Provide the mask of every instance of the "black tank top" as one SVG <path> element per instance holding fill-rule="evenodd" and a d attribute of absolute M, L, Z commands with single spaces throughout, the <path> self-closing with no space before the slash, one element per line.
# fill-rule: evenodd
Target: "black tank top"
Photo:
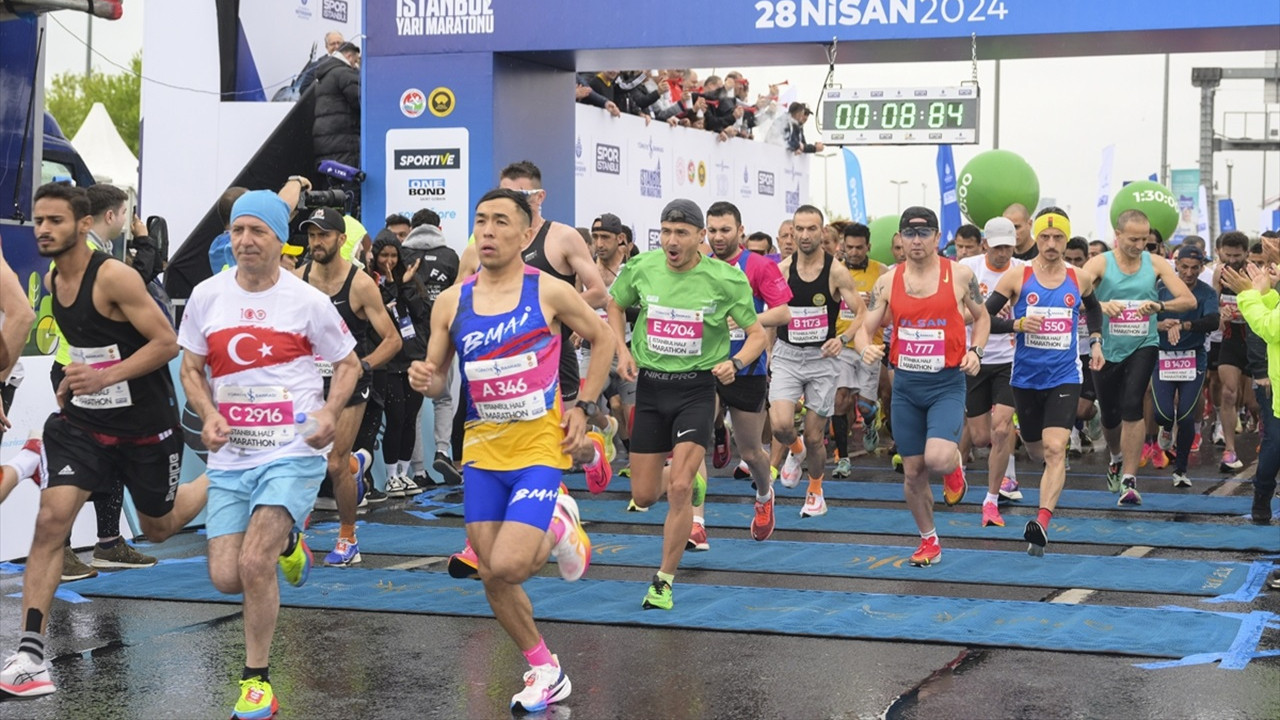
<path fill-rule="evenodd" d="M 780 326 L 777 331 L 779 339 L 798 347 L 820 347 L 826 340 L 836 337 L 835 324 L 839 314 L 840 302 L 831 296 L 830 288 L 831 284 L 830 278 L 833 256 L 824 252 L 824 261 L 822 269 L 816 278 L 811 281 L 802 280 L 798 273 L 798 257 L 794 256 L 788 274 L 788 284 L 794 297 L 789 304 L 792 308 L 821 307 L 826 306 L 826 331 L 824 339 L 805 342 L 792 342 L 789 336 L 789 325 Z M 792 323 L 797 321 L 794 309 Z"/>
<path fill-rule="evenodd" d="M 545 247 L 548 234 L 552 224 L 552 220 L 545 220 L 531 243 L 521 254 L 526 265 L 537 268 L 553 277 L 569 284 L 576 290 L 577 286 L 576 274 L 563 274 L 557 271 L 548 258 Z M 566 325 L 561 322 L 562 350 L 560 356 L 559 373 L 562 395 L 566 402 L 576 399 L 579 386 L 579 371 L 576 354 L 570 350 L 572 346 L 570 342 L 573 331 Z"/>
<path fill-rule="evenodd" d="M 166 365 L 144 375 L 107 388 L 91 396 L 76 396 L 63 407 L 62 413 L 69 422 L 84 429 L 113 436 L 135 438 L 157 435 L 178 426 L 178 413 L 172 377 Z M 73 362 L 113 364 L 129 358 L 149 341 L 128 321 L 115 321 L 101 315 L 94 306 L 92 295 L 99 269 L 106 261 L 118 262 L 105 253 L 96 250 L 90 259 L 74 302 L 65 308 L 59 301 L 55 291 L 52 304 L 53 316 L 73 351 Z M 50 284 L 56 289 L 57 271 L 55 266 Z M 86 354 L 79 356 L 76 349 Z"/>
<path fill-rule="evenodd" d="M 576 274 L 571 273 L 566 275 L 557 271 L 550 261 L 545 250 L 546 240 L 553 221 L 545 220 L 531 243 L 524 251 L 522 256 L 525 263 L 551 275 L 556 278 L 568 283 L 576 288 L 577 284 Z"/>
<path fill-rule="evenodd" d="M 356 353 L 361 356 L 368 354 L 366 346 L 371 342 L 370 331 L 371 326 L 368 320 L 360 318 L 353 309 L 350 302 L 350 291 L 355 276 L 359 269 L 352 265 L 342 287 L 329 298 L 357 342 Z M 309 275 L 314 263 L 310 262 L 304 267 L 302 279 L 309 284 Z"/>

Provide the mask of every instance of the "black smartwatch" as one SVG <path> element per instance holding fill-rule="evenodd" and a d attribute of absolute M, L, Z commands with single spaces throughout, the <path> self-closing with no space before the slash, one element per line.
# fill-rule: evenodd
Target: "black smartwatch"
<path fill-rule="evenodd" d="M 360 366 L 364 374 L 369 374 L 372 370 L 371 366 L 367 360 L 361 359 L 360 362 Z"/>
<path fill-rule="evenodd" d="M 599 414 L 600 410 L 599 406 L 594 402 L 580 400 L 575 403 L 574 407 L 581 409 L 586 417 L 591 417 Z"/>
<path fill-rule="evenodd" d="M 968 351 L 974 353 L 976 357 L 978 357 L 980 361 L 983 359 L 984 353 L 984 348 L 981 346 L 975 346 L 968 347 Z"/>

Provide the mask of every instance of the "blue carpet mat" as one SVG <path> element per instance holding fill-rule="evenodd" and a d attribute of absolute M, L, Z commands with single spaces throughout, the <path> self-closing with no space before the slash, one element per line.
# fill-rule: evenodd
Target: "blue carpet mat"
<path fill-rule="evenodd" d="M 1280 534 L 1275 527 L 1218 525 L 1201 523 L 1055 517 L 1048 529 L 1050 548 L 1056 542 L 1127 546 L 1136 545 L 1189 549 L 1280 552 Z M 799 501 L 792 505 L 779 505 L 776 510 L 776 527 L 783 530 L 916 536 L 916 526 L 908 510 L 832 507 L 826 515 L 812 518 L 799 518 Z M 1006 515 L 1006 527 L 981 527 L 977 511 L 953 512 L 938 510 L 934 517 L 945 550 L 947 537 L 1012 540 L 1021 541 L 1026 516 Z M 579 496 L 578 502 L 584 521 L 652 525 L 664 523 L 666 506 L 662 501 L 649 512 L 627 512 L 625 501 L 593 500 Z M 707 504 L 706 521 L 708 527 L 748 528 L 753 515 L 752 505 L 741 504 Z M 433 514 L 461 516 L 460 505 L 436 509 Z"/>
<path fill-rule="evenodd" d="M 716 538 L 711 552 L 686 552 L 681 568 L 743 572 L 1034 587 L 1073 588 L 1217 597 L 1248 603 L 1257 596 L 1271 567 L 1270 563 L 1242 563 L 1050 554 L 1036 559 L 1022 552 L 946 549 L 943 563 L 922 570 L 907 563 L 913 548 L 835 543 L 745 540 Z M 358 525 L 358 538 L 362 555 L 446 556 L 460 550 L 466 537 L 463 528 L 363 523 Z M 594 565 L 656 568 L 661 558 L 661 536 L 591 533 Z M 311 546 L 319 550 L 336 540 L 337 524 L 328 523 L 311 527 Z"/>
<path fill-rule="evenodd" d="M 524 583 L 539 620 L 780 634 L 818 637 L 915 641 L 1168 658 L 1253 656 L 1262 627 L 1274 618 L 1270 613 L 1235 614 L 1157 609 L 724 586 L 677 583 L 673 611 L 642 611 L 645 583 L 585 580 L 571 585 L 557 578 L 535 577 Z M 479 582 L 455 580 L 442 573 L 350 568 L 315 568 L 306 586 L 297 589 L 281 583 L 281 601 L 284 606 L 480 617 L 492 617 Z M 161 600 L 237 603 L 240 597 L 221 595 L 211 586 L 204 561 L 164 563 L 152 568 L 105 574 L 77 583 L 84 595 Z"/>
<path fill-rule="evenodd" d="M 1155 512 L 1242 516 L 1251 513 L 1251 497 L 1223 497 L 1198 494 L 1177 494 L 1170 492 L 1143 492 L 1143 505 L 1135 507 L 1117 507 L 1117 494 L 1101 491 L 1074 490 L 1067 489 L 1061 493 L 1058 508 L 1098 510 L 1121 512 Z M 904 502 L 901 482 L 861 482 L 827 479 L 822 489 L 827 499 L 884 502 Z M 708 496 L 730 496 L 746 498 L 752 495 L 750 481 L 723 477 L 713 477 L 708 479 Z M 1032 508 L 1038 507 L 1038 489 L 1022 488 L 1024 498 L 1008 506 Z M 775 481 L 774 487 L 779 497 L 805 498 L 806 485 L 788 489 Z M 963 505 L 980 505 L 986 491 L 974 484 L 974 478 L 970 478 L 970 490 Z M 573 491 L 587 491 L 585 474 L 565 475 L 564 482 Z M 629 492 L 628 478 L 615 476 L 609 489 L 616 492 Z M 934 482 L 933 487 L 935 502 L 942 502 L 941 482 Z M 1280 517 L 1280 496 L 1273 500 L 1273 513 Z M 1139 479 L 1140 488 L 1156 487 L 1155 479 L 1143 483 L 1144 477 Z M 1163 485 L 1168 480 L 1163 478 L 1158 481 Z M 985 482 L 985 476 L 977 481 Z"/>

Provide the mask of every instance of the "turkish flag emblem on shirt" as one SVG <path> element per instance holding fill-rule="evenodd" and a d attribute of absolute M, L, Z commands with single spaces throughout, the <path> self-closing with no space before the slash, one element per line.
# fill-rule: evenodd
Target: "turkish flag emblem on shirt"
<path fill-rule="evenodd" d="M 208 341 L 209 349 L 207 360 L 214 378 L 246 370 L 290 363 L 302 357 L 310 359 L 315 355 L 309 339 L 302 335 L 260 326 L 241 326 L 219 330 L 211 334 Z"/>

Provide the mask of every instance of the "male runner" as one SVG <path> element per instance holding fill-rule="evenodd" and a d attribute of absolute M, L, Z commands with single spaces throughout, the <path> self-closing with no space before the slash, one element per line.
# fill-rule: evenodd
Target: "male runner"
<path fill-rule="evenodd" d="M 1077 404 L 1076 422 L 1071 432 L 1068 448 L 1069 452 L 1080 454 L 1085 447 L 1092 447 L 1092 439 L 1084 424 L 1096 418 L 1097 412 L 1097 392 L 1093 380 L 1089 351 L 1089 334 L 1086 320 L 1081 313 L 1077 325 L 1077 348 L 1080 353 L 1081 369 L 1082 376 L 1080 394 Z M 1082 237 L 1073 237 L 1067 242 L 1063 257 L 1068 264 L 1081 270 L 1089 258 L 1089 245 L 1087 240 Z"/>
<path fill-rule="evenodd" d="M 1221 281 L 1222 268 L 1229 267 L 1241 275 L 1248 261 L 1249 239 L 1243 232 L 1231 231 L 1222 234 L 1218 240 L 1218 264 L 1211 285 L 1218 294 L 1221 338 L 1218 350 L 1216 369 L 1220 386 L 1220 394 L 1217 405 L 1224 445 L 1220 466 L 1220 472 L 1235 472 L 1244 468 L 1236 452 L 1236 431 L 1240 407 L 1245 397 L 1244 378 L 1248 377 L 1246 343 L 1248 328 L 1239 310 L 1235 291 Z"/>
<path fill-rule="evenodd" d="M 861 323 L 866 307 L 848 272 L 832 269 L 836 259 L 822 249 L 823 219 L 822 211 L 811 205 L 802 205 L 793 213 L 797 252 L 780 264 L 779 270 L 786 279 L 792 294 L 789 323 L 778 328 L 770 364 L 769 411 L 776 451 L 791 451 L 780 471 L 781 482 L 788 488 L 797 486 L 807 466 L 809 482 L 805 502 L 800 511 L 801 517 L 819 516 L 827 512 L 822 486 L 826 461 L 824 438 L 828 420 L 834 414 L 837 377 L 839 373 L 838 355 Z M 853 310 L 852 329 L 837 337 L 837 321 L 842 303 Z M 806 408 L 803 437 L 797 438 L 794 419 L 797 404 L 802 397 Z"/>
<path fill-rule="evenodd" d="M 328 208 L 317 208 L 300 224 L 307 232 L 311 261 L 292 272 L 326 295 L 357 342 L 356 351 L 368 350 L 359 361 L 361 372 L 354 389 L 337 419 L 333 444 L 329 454 L 326 474 L 336 501 L 340 527 L 335 549 L 324 558 L 325 565 L 348 566 L 362 562 L 354 529 L 364 474 L 373 459 L 365 447 L 355 454 L 356 468 L 351 467 L 352 451 L 372 389 L 372 370 L 393 359 L 402 346 L 402 337 L 382 303 L 381 294 L 373 279 L 339 254 L 345 240 L 345 222 L 340 212 Z M 423 491 L 411 480 L 398 482 L 393 488 L 388 477 L 388 494 L 400 497 Z M 327 395 L 333 377 L 333 364 L 317 358 L 316 366 L 322 377 Z M 371 350 L 367 349 L 370 326 L 382 341 Z"/>
<path fill-rule="evenodd" d="M 570 695 L 571 683 L 534 625 L 532 607 L 521 586 L 554 552 L 562 577 L 578 580 L 590 564 L 590 542 L 579 521 L 576 502 L 559 491 L 561 472 L 571 466 L 567 451 L 584 442 L 585 415 L 595 414 L 588 401 L 564 408 L 559 383 L 560 353 L 574 354 L 562 344 L 560 326 L 567 326 L 592 343 L 595 350 L 581 394 L 595 399 L 605 384 L 614 344 L 613 335 L 572 287 L 522 263 L 521 252 L 532 236 L 534 212 L 524 194 L 500 188 L 485 194 L 476 205 L 474 232 L 481 271 L 442 293 L 434 304 L 427 359 L 410 365 L 410 386 L 430 396 L 444 392 L 446 369 L 458 352 L 467 417 L 462 458 L 466 481 L 464 511 L 469 544 L 476 554 L 485 593 L 497 620 L 525 655 L 532 668 L 524 674 L 524 689 L 512 697 L 512 709 L 534 713 Z"/>
<path fill-rule="evenodd" d="M 834 478 L 848 478 L 852 472 L 848 447 L 848 435 L 851 418 L 857 413 L 861 414 L 864 429 L 863 444 L 868 453 L 873 452 L 879 441 L 876 423 L 880 367 L 867 366 L 853 349 L 851 341 L 842 349 L 838 358 L 838 370 L 832 427 L 839 459 L 832 473 Z M 870 230 L 865 224 L 851 222 L 843 231 L 842 243 L 844 254 L 844 263 L 853 281 L 854 287 L 865 304 L 873 285 L 887 270 L 886 265 L 870 258 Z M 852 337 L 851 327 L 857 316 L 854 310 L 842 300 L 835 330 L 840 337 Z"/>
<path fill-rule="evenodd" d="M 1211 286 L 1198 279 L 1203 267 L 1204 255 L 1197 247 L 1182 245 L 1175 254 L 1176 269 L 1181 280 L 1190 289 L 1197 302 L 1195 309 L 1181 313 L 1160 313 L 1157 320 L 1160 342 L 1157 364 L 1151 383 L 1155 414 L 1164 434 L 1172 433 L 1176 424 L 1176 452 L 1172 477 L 1173 487 L 1191 487 L 1192 483 L 1186 474 L 1199 416 L 1196 411 L 1200 406 L 1206 368 L 1205 338 L 1207 333 L 1220 326 L 1218 295 Z M 1162 282 L 1159 287 L 1159 300 L 1167 302 L 1173 299 L 1173 294 Z"/>
<path fill-rule="evenodd" d="M 593 427 L 600 429 L 604 444 L 606 462 L 611 462 L 615 454 L 614 438 L 621 429 L 624 443 L 629 443 L 629 427 L 636 400 L 636 388 L 634 382 L 623 379 L 617 370 L 616 354 L 611 364 L 609 378 L 602 396 L 598 415 L 587 420 Z M 626 260 L 623 227 L 619 218 L 613 214 L 605 213 L 593 221 L 591 231 L 597 268 L 607 289 L 612 286 Z M 584 374 L 589 365 L 592 348 L 588 341 L 583 341 L 580 347 L 579 358 L 579 374 Z M 619 422 L 612 414 L 611 405 L 616 399 L 623 422 Z M 608 321 L 607 307 L 594 309 L 606 324 Z M 629 331 L 624 340 L 629 340 Z"/>
<path fill-rule="evenodd" d="M 1011 381 L 1023 441 L 1032 459 L 1044 461 L 1037 517 L 1027 522 L 1024 531 L 1030 556 L 1043 556 L 1047 541 L 1047 530 L 1065 481 L 1067 444 L 1075 419 L 1081 376 L 1077 329 L 1080 315 L 1089 313 L 1091 361 L 1095 368 L 1103 366 L 1103 354 L 1096 341 L 1101 323 L 1101 310 L 1092 295 L 1094 284 L 1089 272 L 1065 264 L 1062 253 L 1070 236 L 1070 223 L 1064 211 L 1052 206 L 1038 213 L 1033 223 L 1038 255 L 1024 267 L 1004 273 L 986 303 L 995 332 L 1010 330 L 1017 334 Z M 1014 301 L 1013 321 L 1000 315 L 1009 300 Z"/>
<path fill-rule="evenodd" d="M 1026 207 L 1018 203 L 1014 203 L 1004 210 L 1003 217 L 1014 223 L 1016 236 L 1016 243 L 1013 257 L 1020 260 L 1027 261 L 1034 259 L 1038 251 L 1036 240 L 1032 234 L 1032 226 L 1030 212 Z"/>
<path fill-rule="evenodd" d="M 643 602 L 643 608 L 672 609 L 672 583 L 692 528 L 693 482 L 713 433 L 715 382 L 734 383 L 737 372 L 757 359 L 764 349 L 765 335 L 754 310 L 748 278 L 738 268 L 702 255 L 701 246 L 706 233 L 702 211 L 694 202 L 679 198 L 668 203 L 661 215 L 661 252 L 642 253 L 626 264 L 610 291 L 609 322 L 617 339 L 624 337 L 625 308 L 641 308 L 633 329 L 631 350 L 618 341 L 619 371 L 625 379 L 637 379 L 637 401 L 630 453 L 632 499 L 639 508 L 654 505 L 665 491 L 669 503 L 664 527 L 662 561 Z M 746 335 L 742 348 L 730 357 L 729 317 Z M 663 465 L 670 452 L 670 472 L 664 476 Z"/>
<path fill-rule="evenodd" d="M 205 505 L 208 480 L 203 478 L 179 487 L 182 441 L 175 394 L 167 364 L 177 353 L 174 330 L 134 270 L 104 253 L 90 249 L 86 240 L 93 220 L 85 190 L 51 182 L 38 188 L 33 197 L 34 231 L 39 255 L 53 259 L 53 268 L 45 277 L 45 288 L 51 293 L 53 315 L 70 347 L 70 360 L 56 394 L 59 407 L 44 424 L 45 483 L 22 585 L 22 632 L 17 651 L 0 670 L 0 691 L 23 698 L 55 692 L 44 654 L 48 612 L 61 575 L 63 548 L 77 514 L 92 492 L 109 492 L 122 483 L 130 489 L 143 533 L 153 542 L 160 542 L 183 528 Z"/>
<path fill-rule="evenodd" d="M 982 505 L 982 526 L 1005 526 L 998 508 L 998 502 L 1002 492 L 1006 497 L 1021 496 L 1013 470 L 1013 455 L 1017 439 L 1013 426 L 1014 396 L 1010 383 L 1014 353 L 1014 337 L 1007 333 L 991 332 L 985 345 L 978 374 L 967 378 L 966 422 L 972 445 L 979 448 L 991 445 L 988 460 L 988 491 Z M 985 303 L 1008 270 L 1022 267 L 1025 263 L 1012 257 L 1016 240 L 1015 226 L 1005 216 L 989 219 L 983 230 L 985 254 L 957 261 L 974 272 Z"/>
<path fill-rule="evenodd" d="M 793 254 L 796 248 L 794 227 L 792 219 L 786 219 L 780 224 L 776 238 L 776 243 L 779 255 L 779 262 Z"/>
<path fill-rule="evenodd" d="M 1144 399 L 1157 358 L 1158 342 L 1155 315 L 1160 312 L 1182 313 L 1196 306 L 1195 298 L 1179 278 L 1168 261 L 1145 251 L 1150 227 L 1148 217 L 1138 209 L 1120 213 L 1115 230 L 1114 250 L 1089 260 L 1083 269 L 1095 284 L 1095 291 L 1105 317 L 1100 338 L 1106 365 L 1094 371 L 1105 437 L 1110 454 L 1107 479 L 1110 491 L 1120 493 L 1118 505 L 1141 505 L 1135 475 L 1141 455 L 1144 436 Z M 1173 295 L 1172 301 L 1158 300 L 1157 280 L 1162 280 Z"/>
<path fill-rule="evenodd" d="M 978 373 L 990 325 L 978 284 L 970 269 L 936 254 L 939 221 L 933 210 L 912 206 L 902 213 L 898 235 L 907 246 L 907 259 L 877 281 L 872 291 L 865 319 L 855 332 L 855 347 L 867 364 L 878 364 L 885 355 L 885 347 L 871 343 L 871 336 L 888 316 L 893 328 L 889 357 L 896 370 L 892 379 L 893 433 L 903 460 L 905 498 L 920 532 L 922 541 L 909 560 L 912 565 L 926 566 L 940 561 L 941 553 L 933 517 L 933 498 L 929 482 L 930 471 L 943 474 L 943 500 L 949 505 L 959 504 L 967 489 L 958 446 L 962 430 L 966 387 L 964 376 Z M 966 349 L 965 312 L 973 319 L 972 346 Z"/>
<path fill-rule="evenodd" d="M 761 441 L 766 418 L 766 404 L 768 393 L 768 357 L 763 352 L 757 359 L 740 369 L 731 383 L 716 382 L 717 401 L 728 407 L 739 455 L 749 468 L 756 492 L 755 509 L 750 529 L 753 540 L 762 541 L 769 538 L 775 526 L 772 468 Z M 730 202 L 720 201 L 711 205 L 706 212 L 707 238 L 714 258 L 742 270 L 750 286 L 758 321 L 762 327 L 779 327 L 791 319 L 788 304 L 792 299 L 791 290 L 775 264 L 743 248 L 744 229 L 739 209 Z M 736 357 L 746 342 L 746 332 L 733 324 L 730 328 L 730 357 Z M 694 524 L 699 525 L 697 513 L 695 509 Z"/>
<path fill-rule="evenodd" d="M 957 229 L 954 241 L 955 247 L 955 260 L 959 261 L 968 258 L 983 255 L 982 245 L 983 233 L 976 225 L 966 224 Z"/>
<path fill-rule="evenodd" d="M 203 421 L 202 439 L 208 449 L 209 509 L 206 523 L 210 578 L 220 593 L 242 594 L 246 659 L 233 718 L 270 718 L 279 708 L 269 677 L 269 655 L 279 609 L 279 589 L 275 569 L 277 559 L 289 584 L 302 585 L 308 576 L 312 559 L 301 532 L 326 472 L 326 452 L 335 439 L 335 427 L 360 374 L 355 341 L 328 297 L 281 267 L 282 238 L 287 237 L 289 213 L 310 184 L 306 178 L 294 176 L 278 193 L 262 190 L 245 193 L 233 204 L 231 240 L 237 266 L 197 285 L 186 307 L 179 340 L 184 350 L 181 375 L 189 403 Z M 334 365 L 327 399 L 316 357 Z"/>

